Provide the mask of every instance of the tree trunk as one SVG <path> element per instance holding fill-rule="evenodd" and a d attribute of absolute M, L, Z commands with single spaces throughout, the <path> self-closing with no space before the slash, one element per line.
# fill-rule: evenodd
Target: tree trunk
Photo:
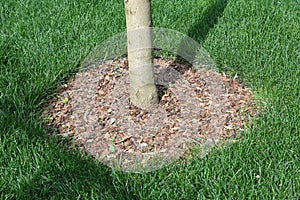
<path fill-rule="evenodd" d="M 144 109 L 158 102 L 157 89 L 154 82 L 153 65 L 153 57 L 152 55 L 153 47 L 151 9 L 150 0 L 124 0 L 125 4 L 126 21 L 127 31 L 127 41 L 129 70 L 130 82 L 130 99 L 133 104 L 138 107 Z"/>

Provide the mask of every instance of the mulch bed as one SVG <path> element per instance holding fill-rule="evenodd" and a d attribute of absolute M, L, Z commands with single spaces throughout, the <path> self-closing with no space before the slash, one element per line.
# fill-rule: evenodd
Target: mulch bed
<path fill-rule="evenodd" d="M 81 148 L 109 166 L 128 171 L 148 171 L 156 169 L 181 157 L 188 148 L 194 145 L 203 145 L 207 151 L 212 147 L 220 142 L 233 138 L 244 129 L 245 122 L 251 123 L 251 118 L 257 111 L 251 90 L 236 80 L 231 79 L 212 70 L 190 68 L 186 65 L 170 60 L 159 59 L 154 59 L 155 82 L 157 86 L 160 100 L 158 104 L 146 109 L 139 109 L 130 103 L 129 94 L 129 86 L 128 63 L 126 59 L 110 60 L 94 68 L 80 72 L 68 83 L 61 86 L 59 94 L 49 101 L 49 105 L 44 113 L 44 118 L 47 118 L 47 126 L 54 127 L 60 135 L 72 136 L 77 147 Z"/>

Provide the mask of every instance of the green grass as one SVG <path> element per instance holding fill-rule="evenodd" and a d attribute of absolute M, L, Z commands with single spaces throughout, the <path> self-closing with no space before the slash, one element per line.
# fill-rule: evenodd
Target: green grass
<path fill-rule="evenodd" d="M 238 73 L 243 81 L 253 89 L 263 106 L 263 113 L 239 143 L 232 144 L 224 149 L 215 149 L 208 157 L 201 159 L 193 159 L 188 165 L 175 165 L 147 174 L 130 174 L 114 171 L 73 150 L 64 149 L 65 142 L 47 136 L 47 131 L 41 124 L 39 117 L 43 106 L 60 85 L 68 80 L 91 50 L 103 41 L 116 34 L 125 31 L 125 18 L 123 8 L 123 1 L 92 1 L 50 0 L 44 1 L 8 0 L 0 2 L 0 178 L 0 199 L 197 199 L 299 199 L 300 195 L 300 59 L 299 51 L 300 45 L 300 2 L 296 0 L 259 0 L 255 1 L 241 0 L 158 1 L 152 0 L 154 26 L 173 29 L 187 34 L 203 44 L 218 64 L 220 69 L 230 74 Z"/>

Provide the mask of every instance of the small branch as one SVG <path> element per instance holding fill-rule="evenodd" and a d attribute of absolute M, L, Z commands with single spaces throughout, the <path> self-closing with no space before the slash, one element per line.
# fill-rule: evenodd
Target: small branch
<path fill-rule="evenodd" d="M 127 136 L 118 141 L 114 142 L 116 144 L 121 143 L 131 138 L 132 136 L 133 135 L 128 135 L 130 136 Z"/>

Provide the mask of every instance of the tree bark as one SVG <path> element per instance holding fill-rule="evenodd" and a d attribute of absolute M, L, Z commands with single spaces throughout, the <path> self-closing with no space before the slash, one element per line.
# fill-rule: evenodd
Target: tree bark
<path fill-rule="evenodd" d="M 129 66 L 130 86 L 130 99 L 133 104 L 138 107 L 144 109 L 149 107 L 152 105 L 157 103 L 158 101 L 157 89 L 154 82 L 153 63 L 153 58 L 152 54 L 153 48 L 152 23 L 151 12 L 151 7 L 150 0 L 124 0 L 125 6 L 127 33 L 128 62 Z"/>

